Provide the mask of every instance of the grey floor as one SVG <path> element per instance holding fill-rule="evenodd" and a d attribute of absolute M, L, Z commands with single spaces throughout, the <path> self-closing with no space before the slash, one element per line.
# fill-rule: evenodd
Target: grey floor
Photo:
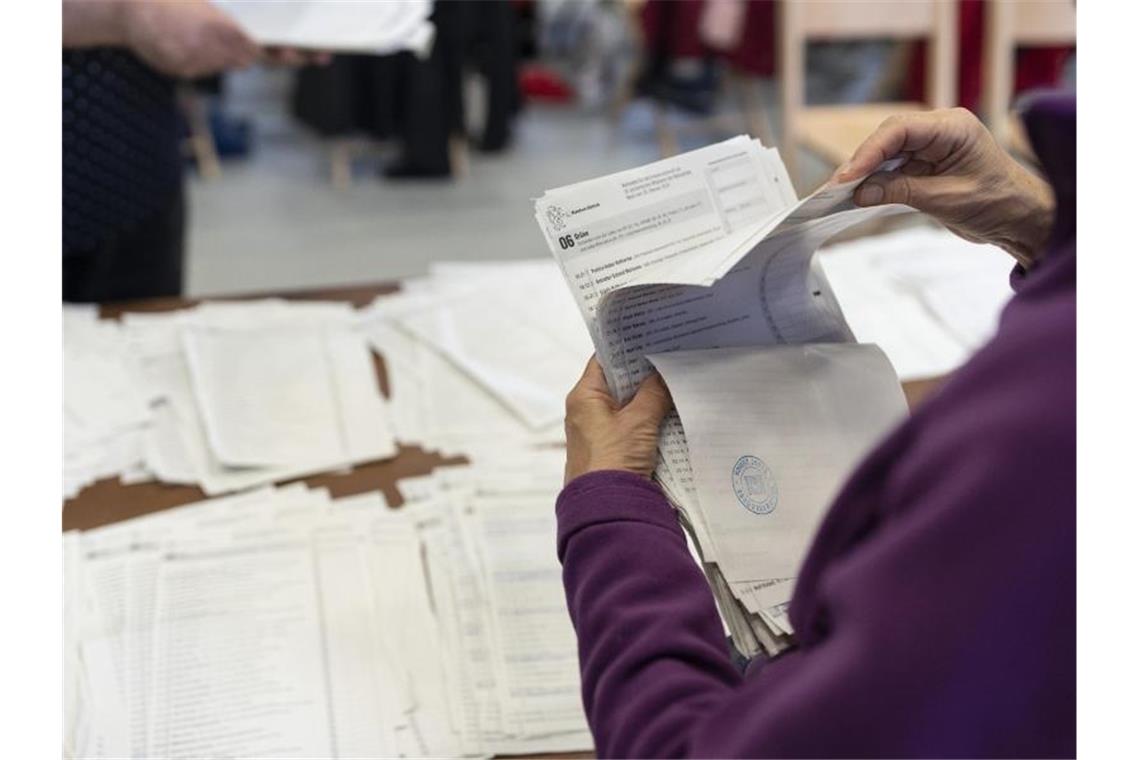
<path fill-rule="evenodd" d="M 449 182 L 392 183 L 377 176 L 384 148 L 356 162 L 352 186 L 337 191 L 329 179 L 329 145 L 308 133 L 285 114 L 288 83 L 283 72 L 257 70 L 232 77 L 227 94 L 229 111 L 250 118 L 256 129 L 256 150 L 249 159 L 224 164 L 222 177 L 213 180 L 191 179 L 187 275 L 187 295 L 200 296 L 328 286 L 388 280 L 424 272 L 431 261 L 511 259 L 549 255 L 533 218 L 531 200 L 549 188 L 646 163 L 659 157 L 646 106 L 634 104 L 617 127 L 601 115 L 581 112 L 573 108 L 531 107 L 519 118 L 515 143 L 505 155 L 485 156 L 472 152 L 466 175 Z M 729 135 L 697 135 L 691 147 Z M 822 180 L 826 169 L 818 167 L 813 170 Z"/>

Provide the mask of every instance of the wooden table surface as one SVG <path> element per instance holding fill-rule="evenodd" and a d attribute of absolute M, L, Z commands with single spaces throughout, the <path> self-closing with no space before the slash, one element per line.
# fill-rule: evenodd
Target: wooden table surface
<path fill-rule="evenodd" d="M 87 529 L 208 498 L 198 487 L 148 482 L 124 486 L 114 477 L 90 485 L 63 505 L 62 530 Z M 391 506 L 400 506 L 403 501 L 395 485 L 400 478 L 429 474 L 436 466 L 464 462 L 462 457 L 444 458 L 437 453 L 416 447 L 401 446 L 397 458 L 357 466 L 345 473 L 325 474 L 301 479 L 310 486 L 328 488 L 333 498 L 381 489 Z M 379 296 L 399 291 L 398 283 L 380 283 L 372 285 L 343 288 L 255 294 L 224 299 L 260 298 L 277 297 L 292 300 L 332 300 L 349 302 L 360 308 Z M 163 312 L 192 306 L 199 301 L 180 298 L 163 298 L 150 300 L 101 305 L 101 316 L 113 318 L 127 312 Z M 912 407 L 940 382 L 936 379 L 903 383 L 903 389 Z M 383 361 L 374 355 L 378 383 L 386 395 L 387 389 Z"/>

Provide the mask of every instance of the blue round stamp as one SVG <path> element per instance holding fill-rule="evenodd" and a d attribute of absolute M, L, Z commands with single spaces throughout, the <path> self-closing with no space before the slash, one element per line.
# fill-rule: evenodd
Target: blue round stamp
<path fill-rule="evenodd" d="M 761 460 L 753 455 L 741 456 L 733 468 L 732 481 L 734 492 L 742 506 L 756 514 L 770 514 L 778 505 L 778 490 L 776 480 L 770 468 Z"/>

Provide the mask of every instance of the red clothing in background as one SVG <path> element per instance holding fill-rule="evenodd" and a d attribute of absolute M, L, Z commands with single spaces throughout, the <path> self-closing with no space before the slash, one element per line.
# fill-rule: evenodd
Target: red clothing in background
<path fill-rule="evenodd" d="M 776 72 L 776 3 L 772 0 L 751 0 L 743 17 L 745 27 L 739 47 L 724 54 L 709 50 L 700 39 L 700 22 L 705 0 L 648 0 L 642 10 L 642 26 L 647 49 L 676 58 L 720 55 L 735 69 L 751 76 L 772 77 Z M 982 87 L 985 14 L 984 0 L 959 0 L 959 87 L 958 104 L 974 110 L 978 109 Z M 1059 81 L 1065 61 L 1074 49 L 1070 47 L 1025 48 L 1018 52 L 1015 79 L 1015 92 L 1056 85 Z M 925 42 L 915 45 L 904 97 L 908 100 L 922 100 L 925 77 Z"/>
<path fill-rule="evenodd" d="M 958 105 L 977 111 L 980 106 L 983 77 L 983 51 L 985 36 L 985 8 L 983 0 L 959 0 L 959 24 Z M 1014 94 L 1033 89 L 1054 87 L 1059 83 L 1065 62 L 1075 49 L 1068 46 L 1058 47 L 1037 47 L 1020 49 L 1017 53 L 1014 83 Z M 920 42 L 914 49 L 912 64 L 907 81 L 906 100 L 923 101 L 926 66 L 925 42 Z"/>

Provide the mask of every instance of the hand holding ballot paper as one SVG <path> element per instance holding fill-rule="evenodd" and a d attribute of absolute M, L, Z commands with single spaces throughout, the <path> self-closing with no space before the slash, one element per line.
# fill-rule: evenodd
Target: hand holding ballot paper
<path fill-rule="evenodd" d="M 831 236 L 860 222 L 908 210 L 899 205 L 856 208 L 851 195 L 859 180 L 828 186 L 798 202 L 777 152 L 743 136 L 636 169 L 550 191 L 536 202 L 536 216 L 586 323 L 613 399 L 626 404 L 656 366 L 672 394 L 677 409 L 661 424 L 654 474 L 692 538 L 735 644 L 744 654 L 781 651 L 793 633 L 785 615 L 796 571 L 820 517 L 852 466 L 906 410 L 895 372 L 879 349 L 856 343 L 814 253 Z M 880 172 L 898 167 L 896 160 L 879 167 Z"/>

